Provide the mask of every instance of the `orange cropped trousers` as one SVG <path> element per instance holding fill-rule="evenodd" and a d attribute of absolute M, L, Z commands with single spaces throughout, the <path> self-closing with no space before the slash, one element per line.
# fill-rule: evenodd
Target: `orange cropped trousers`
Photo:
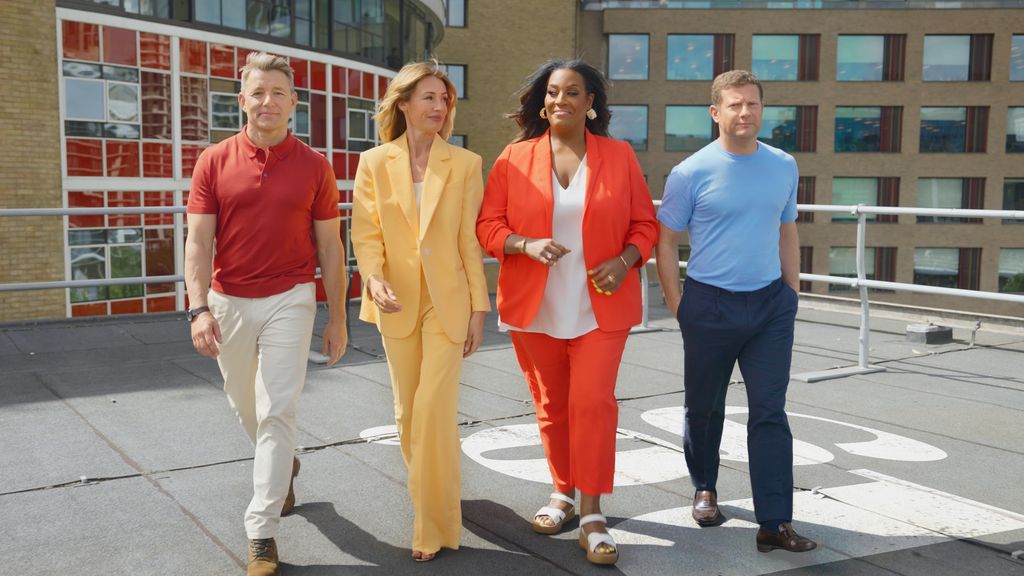
<path fill-rule="evenodd" d="M 560 492 L 571 493 L 575 488 L 588 495 L 598 495 L 612 492 L 614 478 L 618 408 L 615 393 L 618 369 L 629 330 L 607 331 L 596 329 L 581 336 L 570 339 L 559 339 L 540 333 L 511 331 L 512 341 L 521 368 L 533 396 L 541 438 L 555 489 Z"/>

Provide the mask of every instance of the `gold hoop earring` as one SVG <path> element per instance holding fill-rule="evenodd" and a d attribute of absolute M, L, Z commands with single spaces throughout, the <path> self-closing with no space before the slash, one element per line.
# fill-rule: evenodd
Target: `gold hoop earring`
<path fill-rule="evenodd" d="M 539 112 L 540 119 L 541 118 L 546 120 L 548 118 L 548 114 L 546 108 L 542 107 Z"/>
<path fill-rule="evenodd" d="M 592 121 L 597 119 L 597 113 L 593 108 L 589 108 L 586 113 L 586 117 Z"/>

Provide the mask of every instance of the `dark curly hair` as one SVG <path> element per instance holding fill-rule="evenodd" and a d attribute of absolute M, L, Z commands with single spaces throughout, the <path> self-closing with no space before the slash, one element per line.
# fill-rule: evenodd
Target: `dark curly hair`
<path fill-rule="evenodd" d="M 571 60 L 549 60 L 529 76 L 526 82 L 519 90 L 520 108 L 506 116 L 516 121 L 521 130 L 515 141 L 527 140 L 544 134 L 549 127 L 548 121 L 539 116 L 540 109 L 543 108 L 550 75 L 557 70 L 564 69 L 575 71 L 583 78 L 585 91 L 594 96 L 592 108 L 598 114 L 595 120 L 586 119 L 586 127 L 591 133 L 608 137 L 608 128 L 611 116 L 608 106 L 607 92 L 609 85 L 603 74 L 596 68 L 579 58 Z"/>

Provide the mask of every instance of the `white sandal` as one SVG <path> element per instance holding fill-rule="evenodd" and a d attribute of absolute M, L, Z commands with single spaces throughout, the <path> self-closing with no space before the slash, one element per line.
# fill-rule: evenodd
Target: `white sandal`
<path fill-rule="evenodd" d="M 587 559 L 590 563 L 601 565 L 611 565 L 616 563 L 618 559 L 618 552 L 616 544 L 611 535 L 605 532 L 593 532 L 587 533 L 583 531 L 583 525 L 596 522 L 607 524 L 607 518 L 601 514 L 588 514 L 580 519 L 579 543 L 582 549 L 586 550 Z M 596 551 L 601 544 L 605 544 L 615 549 L 611 552 L 607 553 Z"/>
<path fill-rule="evenodd" d="M 547 535 L 556 534 L 561 531 L 565 523 L 575 517 L 575 503 L 574 499 L 559 492 L 554 492 L 549 495 L 551 499 L 558 500 L 566 503 L 570 506 L 567 510 L 550 506 L 542 506 L 535 515 L 531 524 L 534 531 L 538 533 Z M 548 525 L 538 522 L 539 517 L 547 517 L 552 520 L 553 525 Z"/>

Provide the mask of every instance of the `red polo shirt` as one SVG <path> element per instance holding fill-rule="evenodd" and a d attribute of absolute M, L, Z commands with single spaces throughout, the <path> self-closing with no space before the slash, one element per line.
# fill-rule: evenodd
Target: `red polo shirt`
<path fill-rule="evenodd" d="M 217 214 L 216 245 L 212 283 L 213 289 L 227 295 L 249 298 L 261 298 L 284 292 L 298 284 L 313 281 L 317 264 L 313 221 L 339 218 L 339 196 L 334 174 L 326 158 L 290 134 L 267 154 L 250 142 L 244 128 L 239 134 L 206 149 L 199 158 L 193 172 L 187 210 L 194 214 Z"/>

